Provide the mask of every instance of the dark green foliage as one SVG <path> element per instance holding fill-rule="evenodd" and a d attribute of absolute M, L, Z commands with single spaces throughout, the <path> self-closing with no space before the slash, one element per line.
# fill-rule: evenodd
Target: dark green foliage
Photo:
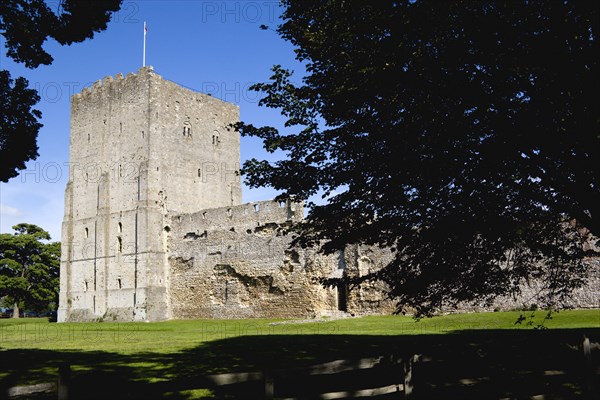
<path fill-rule="evenodd" d="M 49 38 L 57 40 L 60 44 L 67 45 L 93 37 L 94 33 L 105 29 L 112 13 L 120 8 L 122 0 L 93 1 L 81 0 L 67 0 L 61 1 L 58 9 L 50 9 L 51 4 L 41 0 L 1 0 L 0 5 L 0 31 L 7 50 L 6 55 L 16 62 L 21 63 L 30 68 L 51 64 L 53 59 L 43 48 L 44 42 Z M 36 142 L 38 131 L 43 126 L 39 122 L 41 115 L 39 111 L 32 108 L 40 99 L 35 90 L 27 89 L 28 81 L 23 78 L 18 78 L 13 82 L 8 71 L 0 69 L 0 181 L 5 182 L 17 175 L 18 170 L 23 169 L 27 161 L 36 159 L 38 155 Z"/>
<path fill-rule="evenodd" d="M 13 227 L 15 234 L 0 234 L 0 297 L 7 297 L 16 304 L 23 302 L 28 309 L 39 310 L 45 310 L 51 302 L 58 303 L 60 256 L 60 242 L 47 243 L 51 238 L 48 233 L 35 225 L 29 224 L 19 224 Z M 16 317 L 19 312 L 14 312 Z"/>
<path fill-rule="evenodd" d="M 0 72 L 0 158 L 1 162 L 0 173 L 0 180 L 5 182 L 17 175 L 17 171 L 25 168 L 25 162 L 37 158 L 37 134 L 42 125 L 38 121 L 41 117 L 41 112 L 32 108 L 39 100 L 39 96 L 35 90 L 27 88 L 29 82 L 21 77 L 14 81 L 10 78 L 9 71 L 4 70 Z"/>
<path fill-rule="evenodd" d="M 273 128 L 239 124 L 241 134 L 262 138 L 268 152 L 281 150 L 287 155 L 276 163 L 250 159 L 242 168 L 251 187 L 268 185 L 282 191 L 281 197 L 308 198 L 321 192 L 328 201 L 323 205 L 311 204 L 307 222 L 299 226 L 299 245 L 321 244 L 324 252 L 335 252 L 351 242 L 387 246 L 396 250 L 394 261 L 377 274 L 350 279 L 357 284 L 366 279 L 381 279 L 390 285 L 390 294 L 399 301 L 399 310 L 408 305 L 425 314 L 460 301 L 486 302 L 500 295 L 517 294 L 521 284 L 537 277 L 544 285 L 536 301 L 547 306 L 568 297 L 573 288 L 582 285 L 589 269 L 583 258 L 594 255 L 592 234 L 600 237 L 600 148 L 598 96 L 598 4 L 594 2 L 517 1 L 513 2 L 433 1 L 366 2 L 350 1 L 286 1 L 280 35 L 295 45 L 298 59 L 306 62 L 308 73 L 300 87 L 291 83 L 289 72 L 276 65 L 271 81 L 253 88 L 266 94 L 260 104 L 279 109 L 287 119 L 285 133 Z"/>
<path fill-rule="evenodd" d="M 120 9 L 122 0 L 91 1 L 85 0 L 61 0 L 57 9 L 51 9 L 51 4 L 41 0 L 3 0 L 0 4 L 0 31 L 6 41 L 7 55 L 15 61 L 24 64 L 29 68 L 36 68 L 41 64 L 46 65 L 51 64 L 53 59 L 43 48 L 44 42 L 49 38 L 56 39 L 60 44 L 67 45 L 85 40 L 93 37 L 94 33 L 102 31 L 106 28 L 112 13 Z"/>

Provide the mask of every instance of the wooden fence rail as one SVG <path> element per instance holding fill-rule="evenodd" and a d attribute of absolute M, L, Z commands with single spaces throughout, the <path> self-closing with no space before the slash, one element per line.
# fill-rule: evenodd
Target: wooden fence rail
<path fill-rule="evenodd" d="M 228 373 L 215 375 L 202 375 L 189 379 L 161 382 L 145 385 L 151 395 L 160 395 L 168 392 L 201 389 L 211 389 L 218 393 L 248 395 L 252 393 L 252 398 L 281 399 L 313 398 L 328 399 L 365 397 L 412 398 L 414 389 L 413 376 L 418 376 L 420 382 L 427 377 L 426 366 L 437 361 L 421 355 L 414 354 L 401 357 L 392 355 L 354 360 L 337 360 L 310 366 L 282 369 L 266 369 L 261 371 Z M 72 386 L 70 364 L 59 365 L 58 381 L 0 389 L 0 399 L 26 398 L 43 393 L 56 393 L 59 400 L 67 400 L 75 397 L 77 387 Z M 588 338 L 584 336 L 582 345 L 584 369 L 587 373 L 584 379 L 584 398 L 594 398 L 599 371 L 594 370 L 591 348 L 599 345 L 590 343 Z M 419 363 L 423 363 L 415 373 L 414 369 Z"/>
<path fill-rule="evenodd" d="M 263 386 L 263 399 L 281 398 L 314 397 L 328 399 L 376 396 L 393 393 L 408 396 L 413 392 L 406 388 L 412 388 L 410 380 L 413 363 L 418 360 L 418 355 L 404 358 L 384 357 L 367 358 L 356 360 L 340 360 L 298 368 L 265 370 L 257 372 L 241 372 L 202 376 L 190 383 L 177 385 L 178 390 L 189 390 L 207 388 L 215 389 L 251 383 Z M 58 381 L 32 385 L 11 387 L 5 392 L 8 398 L 20 398 L 43 393 L 57 393 L 59 400 L 68 400 L 71 372 L 70 365 L 64 364 L 59 367 Z M 170 382 L 156 384 L 156 393 L 161 392 L 161 387 L 168 388 Z"/>
<path fill-rule="evenodd" d="M 412 366 L 420 357 L 416 355 L 410 357 L 400 358 L 386 357 L 367 358 L 356 360 L 340 360 L 304 367 L 268 370 L 252 373 L 235 373 L 206 376 L 207 380 L 213 383 L 215 387 L 245 383 L 253 381 L 264 383 L 264 390 L 263 394 L 265 399 L 281 398 L 314 397 L 326 399 L 362 397 L 369 397 L 395 393 L 409 397 L 412 392 L 411 376 Z"/>

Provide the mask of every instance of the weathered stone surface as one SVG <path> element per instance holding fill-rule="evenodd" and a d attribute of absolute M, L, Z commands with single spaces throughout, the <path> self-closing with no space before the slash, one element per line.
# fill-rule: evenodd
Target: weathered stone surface
<path fill-rule="evenodd" d="M 158 320 L 170 318 L 167 284 L 168 278 L 166 238 L 166 224 L 170 213 L 192 212 L 204 208 L 239 204 L 241 200 L 241 184 L 236 172 L 239 167 L 239 136 L 228 126 L 239 119 L 239 107 L 202 94 L 193 92 L 161 78 L 149 68 L 143 68 L 136 74 L 107 78 L 73 96 L 71 102 L 70 173 L 65 195 L 65 214 L 63 224 L 59 321 L 100 319 L 121 320 Z"/>
<path fill-rule="evenodd" d="M 174 217 L 169 235 L 170 293 L 172 317 L 177 318 L 232 318 L 265 317 L 281 318 L 292 317 L 302 318 L 333 314 L 338 311 L 360 314 L 391 312 L 394 304 L 384 298 L 384 292 L 373 287 L 362 289 L 355 288 L 347 293 L 340 294 L 338 289 L 323 288 L 317 281 L 323 277 L 341 277 L 345 271 L 359 272 L 359 265 L 370 256 L 377 259 L 371 261 L 374 265 L 382 261 L 381 257 L 374 257 L 371 249 L 363 253 L 358 247 L 332 256 L 317 255 L 315 250 L 305 250 L 298 248 L 290 248 L 291 234 L 286 233 L 286 228 L 303 218 L 302 204 L 265 201 L 232 207 L 224 207 Z"/>
<path fill-rule="evenodd" d="M 361 315 L 392 313 L 395 304 L 386 297 L 386 286 L 380 283 L 369 283 L 356 287 L 325 288 L 318 281 L 322 278 L 364 275 L 382 268 L 392 257 L 390 249 L 353 245 L 336 254 L 324 256 L 315 249 L 289 248 L 292 238 L 286 228 L 303 219 L 303 204 L 268 201 L 243 204 L 239 176 L 240 136 L 228 127 L 239 119 L 238 107 L 203 94 L 194 92 L 162 78 L 147 67 L 134 74 L 106 78 L 71 98 L 70 176 L 65 192 L 65 213 L 63 221 L 59 321 L 115 320 L 120 321 L 155 321 L 173 318 L 241 318 L 256 317 L 301 318 L 345 314 Z M 580 307 L 598 306 L 600 295 L 600 264 L 592 259 L 595 271 L 588 287 L 576 293 L 572 305 Z M 521 307 L 534 288 L 525 289 L 521 299 L 502 299 L 493 306 L 464 305 L 463 310 Z"/>

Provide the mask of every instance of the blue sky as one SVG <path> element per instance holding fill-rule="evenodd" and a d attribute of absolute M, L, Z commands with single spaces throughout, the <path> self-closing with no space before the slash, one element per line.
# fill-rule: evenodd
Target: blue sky
<path fill-rule="evenodd" d="M 28 79 L 31 87 L 38 89 L 42 98 L 37 107 L 43 114 L 41 130 L 38 139 L 40 158 L 27 164 L 27 169 L 7 183 L 0 183 L 0 233 L 12 232 L 11 226 L 21 222 L 33 223 L 47 229 L 54 240 L 60 240 L 60 230 L 64 209 L 64 189 L 68 178 L 69 115 L 69 97 L 105 76 L 138 71 L 142 64 L 143 22 L 148 22 L 146 64 L 153 66 L 155 71 L 165 78 L 201 92 L 209 92 L 214 96 L 240 105 L 241 120 L 258 125 L 281 126 L 283 120 L 277 111 L 259 107 L 257 94 L 247 90 L 252 83 L 268 81 L 272 65 L 279 64 L 296 71 L 295 80 L 300 80 L 303 68 L 295 59 L 292 45 L 282 40 L 273 30 L 260 30 L 259 25 L 264 24 L 274 28 L 279 22 L 280 9 L 277 1 L 125 0 L 121 11 L 114 15 L 106 31 L 96 34 L 93 39 L 70 46 L 62 47 L 49 40 L 44 47 L 54 58 L 54 64 L 31 70 L 15 64 L 5 56 L 4 40 L 1 36 L 0 69 L 9 69 L 13 78 L 23 76 Z M 242 162 L 250 157 L 270 158 L 257 139 L 242 138 L 241 149 Z M 243 202 L 268 199 L 277 195 L 273 190 L 265 188 L 251 190 L 243 186 Z M 46 2 L 56 10 L 59 0 Z"/>

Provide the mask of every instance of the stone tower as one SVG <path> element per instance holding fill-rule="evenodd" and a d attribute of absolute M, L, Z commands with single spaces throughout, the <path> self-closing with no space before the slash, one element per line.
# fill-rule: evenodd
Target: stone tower
<path fill-rule="evenodd" d="M 240 155 L 239 134 L 228 126 L 239 120 L 239 107 L 187 89 L 156 75 L 149 66 L 133 74 L 105 78 L 71 98 L 70 172 L 65 194 L 65 211 L 62 230 L 62 248 L 59 321 L 72 321 L 101 319 L 116 320 L 154 321 L 171 318 L 168 291 L 169 280 L 167 239 L 169 232 L 169 215 L 195 212 L 202 209 L 239 205 L 241 201 L 241 187 L 238 174 Z"/>

